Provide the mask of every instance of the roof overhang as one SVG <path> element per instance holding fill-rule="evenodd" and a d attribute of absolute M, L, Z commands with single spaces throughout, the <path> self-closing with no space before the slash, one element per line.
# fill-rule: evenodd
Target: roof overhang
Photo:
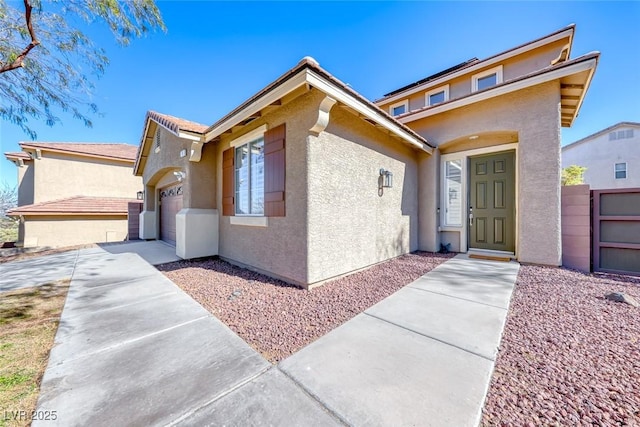
<path fill-rule="evenodd" d="M 540 84 L 560 79 L 561 97 L 561 120 L 562 126 L 569 127 L 577 116 L 589 86 L 598 63 L 599 53 L 595 52 L 575 59 L 499 85 L 492 88 L 443 103 L 411 112 L 397 118 L 401 123 L 408 123 L 468 105 L 517 91 Z"/>
<path fill-rule="evenodd" d="M 20 142 L 19 144 L 22 149 L 26 151 L 31 150 L 36 153 L 41 152 L 50 152 L 63 154 L 73 156 L 88 158 L 110 160 L 108 161 L 127 163 L 132 164 L 135 160 L 126 158 L 102 155 L 98 154 L 86 153 L 61 149 L 40 146 L 36 144 L 31 144 L 27 142 Z M 40 154 L 36 154 L 37 157 Z M 30 156 L 31 158 L 34 156 Z"/>
<path fill-rule="evenodd" d="M 213 125 L 205 133 L 203 142 L 208 142 L 216 139 L 226 132 L 232 131 L 235 127 L 244 123 L 249 119 L 261 116 L 263 110 L 275 105 L 280 105 L 282 98 L 302 87 L 317 89 L 344 106 L 364 120 L 385 131 L 402 142 L 430 154 L 434 151 L 425 139 L 407 127 L 398 122 L 379 108 L 353 91 L 344 86 L 321 69 L 308 62 L 303 62 L 303 66 L 275 82 L 276 84 L 269 87 L 258 94 Z"/>
<path fill-rule="evenodd" d="M 567 55 L 570 55 L 575 29 L 575 25 L 571 24 L 565 28 L 549 35 L 485 59 L 475 62 L 469 66 L 416 86 L 412 86 L 411 88 L 388 97 L 384 97 L 373 102 L 377 104 L 385 104 L 404 99 L 416 93 L 424 91 L 442 85 L 444 81 L 448 81 L 480 70 L 503 62 L 508 59 L 522 54 L 565 38 L 568 38 L 568 48 Z"/>

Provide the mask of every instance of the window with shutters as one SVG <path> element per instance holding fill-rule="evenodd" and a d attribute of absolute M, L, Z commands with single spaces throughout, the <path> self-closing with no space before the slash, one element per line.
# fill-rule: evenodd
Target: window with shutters
<path fill-rule="evenodd" d="M 224 216 L 251 217 L 285 217 L 285 180 L 286 174 L 285 149 L 286 129 L 284 123 L 267 131 L 266 124 L 231 142 L 231 147 L 223 152 L 222 165 L 222 207 Z M 242 221 L 238 218 L 230 220 L 232 224 L 255 225 L 253 219 L 249 218 Z"/>

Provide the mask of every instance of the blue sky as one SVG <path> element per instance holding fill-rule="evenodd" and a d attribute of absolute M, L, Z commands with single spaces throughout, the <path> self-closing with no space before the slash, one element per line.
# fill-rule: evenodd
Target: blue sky
<path fill-rule="evenodd" d="M 473 57 L 484 58 L 553 32 L 571 23 L 577 24 L 572 58 L 598 49 L 602 53 L 598 69 L 580 113 L 572 128 L 563 130 L 563 145 L 621 121 L 640 121 L 640 2 L 280 2 L 194 2 L 158 1 L 168 33 L 154 33 L 125 48 L 117 45 L 106 29 L 93 24 L 88 32 L 108 53 L 111 63 L 102 79 L 97 82 L 93 100 L 100 108 L 101 116 L 94 116 L 94 128 L 87 128 L 69 116 L 61 114 L 62 123 L 52 127 L 32 122 L 40 141 L 121 142 L 138 145 L 146 111 L 150 109 L 207 124 L 212 123 L 293 66 L 304 56 L 311 55 L 327 70 L 369 99 L 377 99 L 385 93 Z M 18 142 L 29 138 L 19 128 L 6 122 L 0 122 L 0 152 L 18 150 Z M 15 185 L 16 167 L 3 158 L 0 162 L 0 179 Z"/>

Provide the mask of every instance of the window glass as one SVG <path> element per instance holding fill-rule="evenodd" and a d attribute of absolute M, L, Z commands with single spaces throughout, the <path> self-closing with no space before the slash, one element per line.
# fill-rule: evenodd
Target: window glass
<path fill-rule="evenodd" d="M 497 83 L 497 75 L 498 74 L 494 73 L 477 79 L 477 91 L 482 90 L 496 85 Z"/>
<path fill-rule="evenodd" d="M 393 116 L 398 116 L 396 115 L 404 114 L 406 111 L 406 106 L 404 105 L 400 105 L 395 107 L 394 107 L 392 111 L 393 111 Z"/>
<path fill-rule="evenodd" d="M 264 139 L 260 139 L 251 143 L 251 214 L 264 214 Z"/>
<path fill-rule="evenodd" d="M 459 160 L 447 161 L 445 163 L 445 189 L 444 193 L 445 201 L 445 221 L 446 225 L 462 225 L 462 197 L 461 193 L 462 189 L 462 160 L 458 159 Z"/>
<path fill-rule="evenodd" d="M 434 105 L 445 101 L 445 93 L 446 92 L 443 91 L 429 95 L 429 105 Z"/>
<path fill-rule="evenodd" d="M 618 179 L 625 179 L 626 177 L 626 163 L 616 163 L 615 166 L 615 178 Z"/>
<path fill-rule="evenodd" d="M 264 214 L 264 140 L 261 138 L 247 144 L 237 147 L 235 151 L 235 198 L 236 214 L 246 214 L 259 215 Z"/>

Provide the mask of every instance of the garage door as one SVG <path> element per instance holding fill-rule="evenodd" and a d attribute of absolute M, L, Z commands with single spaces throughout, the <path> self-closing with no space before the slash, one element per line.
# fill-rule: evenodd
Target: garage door
<path fill-rule="evenodd" d="M 174 245 L 176 242 L 176 215 L 182 208 L 183 205 L 182 186 L 172 186 L 160 190 L 160 239 Z"/>

